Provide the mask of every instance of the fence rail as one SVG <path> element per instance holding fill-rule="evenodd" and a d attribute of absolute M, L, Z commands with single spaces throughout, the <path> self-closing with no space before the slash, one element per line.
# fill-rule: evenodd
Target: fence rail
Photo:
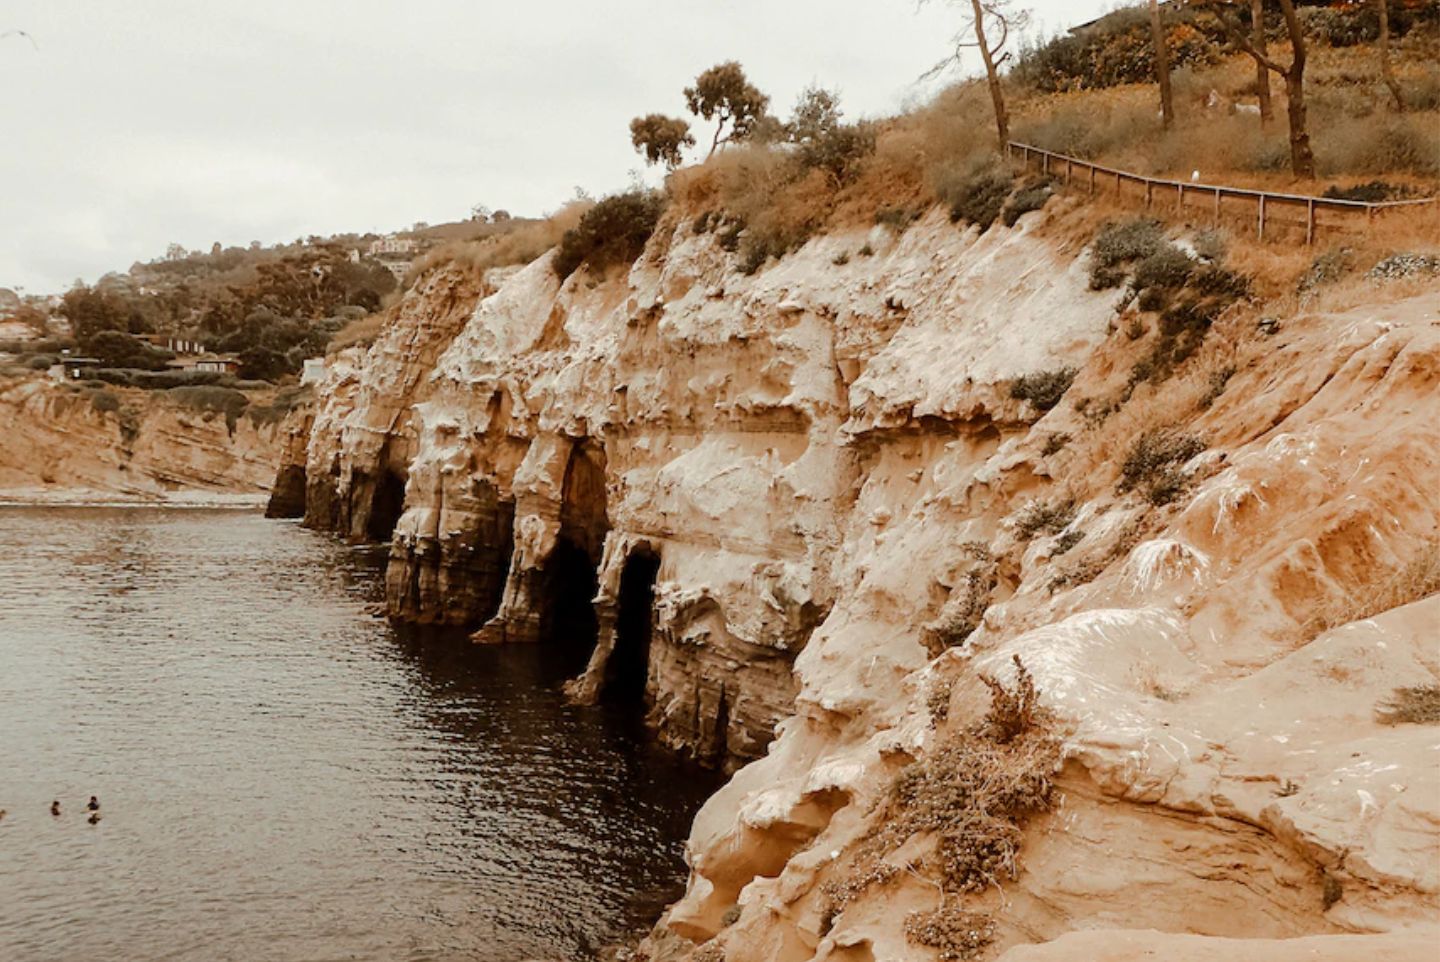
<path fill-rule="evenodd" d="M 1112 179 L 1114 196 L 1123 198 L 1125 185 L 1144 187 L 1144 208 L 1151 209 L 1168 194 L 1174 197 L 1174 210 L 1181 211 L 1209 202 L 1215 222 L 1222 218 L 1225 199 L 1254 204 L 1258 238 L 1264 241 L 1267 225 L 1273 229 L 1277 220 L 1283 221 L 1285 213 L 1299 213 L 1303 208 L 1303 220 L 1290 220 L 1297 226 L 1303 223 L 1306 244 L 1313 244 L 1320 227 L 1353 228 L 1355 218 L 1363 215 L 1365 228 L 1371 226 L 1378 214 L 1397 209 L 1435 205 L 1440 198 L 1433 197 L 1409 200 L 1370 202 L 1282 193 L 1155 178 L 1104 166 L 1014 141 L 1007 143 L 1007 155 L 1012 161 L 1017 160 L 1028 170 L 1037 159 L 1040 171 L 1049 176 L 1059 176 L 1062 165 L 1065 184 L 1073 183 L 1077 172 L 1088 179 L 1088 191 L 1093 196 L 1102 189 L 1109 190 Z"/>

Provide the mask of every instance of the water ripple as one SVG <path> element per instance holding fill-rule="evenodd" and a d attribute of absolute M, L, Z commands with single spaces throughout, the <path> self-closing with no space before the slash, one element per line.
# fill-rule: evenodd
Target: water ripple
<path fill-rule="evenodd" d="M 64 962 L 82 958 L 268 962 L 384 960 L 509 962 L 534 957 L 584 958 L 655 910 L 683 878 L 682 847 L 689 820 L 715 782 L 648 745 L 633 712 L 567 707 L 557 691 L 564 674 L 542 648 L 476 648 L 460 638 L 405 636 L 363 613 L 379 597 L 381 552 L 349 548 L 295 526 L 232 511 L 86 508 L 0 508 L 0 707 L 0 895 L 0 958 L 17 962 Z M 104 819 L 91 827 L 81 810 L 90 793 L 102 797 Z M 57 796 L 66 808 L 57 820 L 46 809 Z"/>

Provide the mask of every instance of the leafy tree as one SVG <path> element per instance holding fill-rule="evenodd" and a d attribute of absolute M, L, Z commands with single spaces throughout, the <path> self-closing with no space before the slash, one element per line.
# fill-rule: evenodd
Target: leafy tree
<path fill-rule="evenodd" d="M 657 224 L 664 207 L 664 196 L 656 192 L 632 190 L 604 198 L 584 213 L 576 227 L 565 231 L 552 265 L 557 276 L 564 279 L 585 263 L 594 269 L 602 269 L 612 264 L 633 261 L 639 256 Z"/>
<path fill-rule="evenodd" d="M 240 374 L 243 378 L 273 381 L 294 370 L 285 354 L 266 347 L 252 347 L 239 352 Z"/>
<path fill-rule="evenodd" d="M 134 302 L 113 288 L 90 287 L 82 284 L 64 294 L 61 311 L 70 322 L 77 341 L 87 349 L 90 341 L 100 333 L 113 331 L 141 333 L 148 329 L 145 319 Z"/>
<path fill-rule="evenodd" d="M 765 114 L 770 99 L 750 83 L 737 61 L 728 61 L 705 70 L 697 78 L 694 85 L 684 90 L 687 107 L 691 113 L 707 121 L 715 120 L 717 124 L 708 156 L 724 143 L 744 141 Z"/>
<path fill-rule="evenodd" d="M 662 163 L 672 171 L 682 163 L 684 147 L 694 146 L 695 140 L 686 121 L 656 113 L 632 119 L 630 126 L 632 144 L 644 157 L 648 165 Z"/>
<path fill-rule="evenodd" d="M 837 185 L 845 183 L 855 175 L 864 159 L 873 152 L 875 141 L 873 130 L 866 124 L 844 124 L 838 94 L 818 87 L 811 87 L 803 91 L 798 100 L 786 129 L 790 141 L 796 145 L 798 158 L 805 167 L 823 169 Z"/>
<path fill-rule="evenodd" d="M 985 68 L 988 88 L 991 96 L 1000 149 L 1005 150 L 1009 140 L 1009 120 L 999 73 L 1000 68 L 1010 56 L 1005 47 L 1012 30 L 1020 30 L 1028 21 L 1028 12 L 1016 6 L 1014 0 L 968 0 L 969 11 L 964 15 L 961 27 L 953 39 L 954 52 L 926 72 L 925 77 L 935 76 L 960 63 L 964 50 L 970 48 L 978 49 Z"/>
<path fill-rule="evenodd" d="M 171 352 L 156 349 L 141 339 L 117 330 L 105 330 L 97 333 L 87 341 L 86 350 L 105 364 L 112 367 L 151 370 L 162 370 L 174 356 Z"/>

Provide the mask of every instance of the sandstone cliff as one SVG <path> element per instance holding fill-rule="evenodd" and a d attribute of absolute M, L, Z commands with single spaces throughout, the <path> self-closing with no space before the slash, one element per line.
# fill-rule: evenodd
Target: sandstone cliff
<path fill-rule="evenodd" d="M 236 416 L 179 402 L 167 393 L 118 388 L 78 389 L 37 375 L 0 384 L 0 491 L 23 498 L 90 494 L 147 500 L 200 494 L 262 497 L 272 484 L 279 453 L 277 416 L 263 403 L 254 416 Z"/>
<path fill-rule="evenodd" d="M 577 699 L 643 698 L 657 734 L 673 746 L 741 768 L 698 816 L 690 844 L 691 883 L 644 949 L 653 958 L 756 960 L 990 958 L 1424 958 L 1425 939 L 1402 929 L 1440 922 L 1440 749 L 1433 724 L 1384 724 L 1376 709 L 1396 690 L 1440 681 L 1439 599 L 1416 600 L 1433 581 L 1440 497 L 1440 333 L 1434 288 L 1379 306 L 1263 319 L 1253 304 L 1228 309 L 1171 377 L 1138 376 L 1173 332 L 1088 285 L 1076 212 L 1061 201 L 1012 229 L 959 230 L 937 212 L 897 235 L 884 228 L 827 235 L 751 277 L 691 217 L 672 212 L 631 271 L 557 282 L 547 257 L 485 286 L 438 274 L 406 299 L 377 345 L 337 366 L 322 389 L 305 457 L 307 520 L 354 536 L 391 536 L 388 605 L 396 618 L 471 626 L 480 642 L 582 643 L 588 663 L 570 686 Z M 986 712 L 985 674 L 1013 685 L 1018 654 L 1052 713 L 1063 759 L 1052 806 L 1021 825 L 1018 860 L 976 893 L 947 893 L 934 879 L 935 842 L 923 832 L 892 850 L 879 845 L 898 779 Z M 907 933 L 908 916 L 962 905 L 988 928 L 972 949 Z M 1049 382 L 1064 399 L 1040 401 L 1025 385 Z"/>

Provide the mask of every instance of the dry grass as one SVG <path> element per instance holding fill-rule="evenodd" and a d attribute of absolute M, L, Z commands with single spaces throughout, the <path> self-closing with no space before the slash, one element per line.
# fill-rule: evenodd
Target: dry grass
<path fill-rule="evenodd" d="M 1305 626 L 1305 635 L 1312 637 L 1344 624 L 1370 618 L 1395 608 L 1426 598 L 1440 591 L 1440 541 L 1431 540 L 1424 543 L 1411 560 L 1399 568 L 1380 572 L 1373 583 L 1361 586 L 1355 591 L 1317 611 Z"/>
<path fill-rule="evenodd" d="M 430 251 L 411 266 L 403 286 L 409 288 L 420 277 L 441 267 L 454 266 L 480 278 L 488 269 L 529 263 L 560 243 L 566 231 L 574 228 L 591 205 L 591 201 L 572 201 L 542 220 L 525 223 L 508 232 L 474 241 L 452 241 Z"/>
<path fill-rule="evenodd" d="M 902 869 L 884 859 L 917 835 L 932 835 L 939 844 L 925 861 L 940 880 L 941 902 L 935 912 L 917 913 L 906 920 L 907 936 L 916 943 L 939 949 L 943 959 L 969 959 L 994 936 L 987 915 L 966 912 L 948 903 L 952 896 L 977 893 L 1017 876 L 1023 823 L 1032 815 L 1050 808 L 1054 794 L 1053 777 L 1061 758 L 1061 744 L 1052 732 L 1052 717 L 1041 705 L 1032 676 L 1016 656 L 1016 680 L 1012 687 L 982 675 L 991 692 L 991 707 L 983 719 L 949 735 L 932 753 L 906 767 L 893 782 L 876 829 L 864 845 L 860 862 L 845 878 L 825 883 L 821 932 L 828 932 L 838 914 L 861 893 L 898 875 Z M 940 685 L 929 699 L 932 718 L 943 719 L 940 701 L 948 701 L 949 685 Z M 925 865 L 910 863 L 902 870 L 914 873 Z"/>
<path fill-rule="evenodd" d="M 1210 91 L 1252 104 L 1253 67 L 1247 57 L 1235 56 L 1208 68 L 1177 70 L 1173 79 L 1178 121 L 1171 131 L 1163 131 L 1157 113 L 1158 96 L 1152 84 L 1139 84 L 1058 94 L 1038 94 L 1012 84 L 1011 99 L 1016 140 L 1144 174 L 1182 179 L 1199 169 L 1203 182 L 1295 190 L 1285 130 L 1283 86 L 1272 80 L 1277 122 L 1263 129 L 1256 117 L 1204 106 Z M 1440 176 L 1440 112 L 1431 91 L 1440 80 L 1434 68 L 1437 49 L 1417 36 L 1398 58 L 1401 81 L 1413 109 L 1398 117 L 1385 106 L 1388 94 L 1379 81 L 1377 61 L 1371 44 L 1341 49 L 1314 47 L 1307 72 L 1307 106 L 1314 150 L 1322 179 L 1339 182 L 1381 173 L 1424 194 L 1435 194 Z M 1281 43 L 1274 51 L 1282 60 L 1288 58 L 1288 48 Z"/>
<path fill-rule="evenodd" d="M 1024 541 L 1032 540 L 1037 534 L 1055 535 L 1071 524 L 1077 513 L 1077 506 L 1073 498 L 1066 497 L 1053 500 L 1037 499 L 1027 502 L 1017 514 L 1015 522 L 1015 531 L 1017 539 Z"/>
<path fill-rule="evenodd" d="M 386 313 L 375 313 L 350 321 L 335 334 L 328 343 L 326 349 L 327 355 L 355 346 L 367 347 L 375 341 L 384 327 L 388 316 Z"/>
<path fill-rule="evenodd" d="M 1386 725 L 1409 724 L 1440 724 L 1440 685 L 1431 684 L 1397 688 L 1389 699 L 1377 708 L 1377 719 Z"/>

